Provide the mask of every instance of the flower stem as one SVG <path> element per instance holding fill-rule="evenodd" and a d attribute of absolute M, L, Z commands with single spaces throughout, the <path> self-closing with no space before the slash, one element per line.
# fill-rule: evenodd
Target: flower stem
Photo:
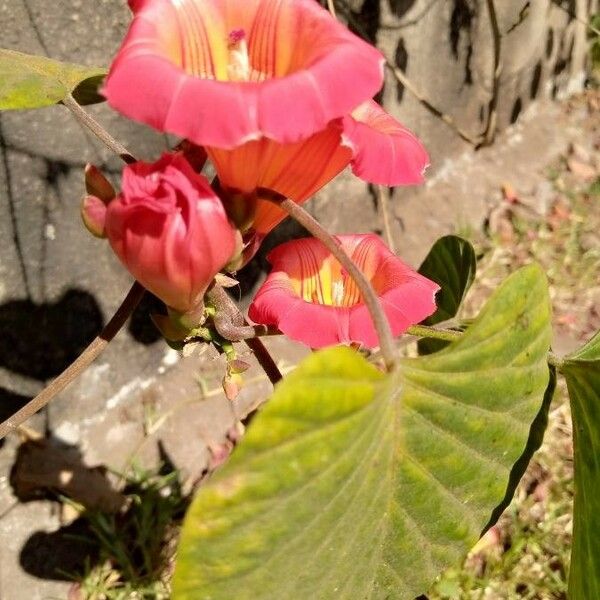
<path fill-rule="evenodd" d="M 436 339 L 451 342 L 458 340 L 463 336 L 464 332 L 460 331 L 444 329 L 438 329 L 433 327 L 421 325 L 416 325 L 408 328 L 406 332 L 407 334 L 422 338 Z M 549 352 L 547 356 L 547 361 L 549 365 L 554 367 L 560 371 L 564 361 L 551 352 Z"/>
<path fill-rule="evenodd" d="M 72 112 L 75 117 L 111 150 L 121 158 L 125 163 L 130 164 L 137 160 L 123 145 L 112 137 L 92 116 L 79 105 L 71 94 L 63 100 L 63 104 Z M 251 348 L 260 364 L 271 381 L 276 384 L 282 377 L 275 362 L 264 345 L 258 338 L 245 340 L 246 344 Z M 237 325 L 242 326 L 248 325 L 245 321 L 234 302 L 229 299 L 229 297 L 220 286 L 214 286 L 213 290 L 218 287 L 229 301 L 229 310 L 232 316 L 235 314 L 238 321 Z M 250 333 L 249 330 L 244 330 L 246 334 Z"/>
<path fill-rule="evenodd" d="M 291 200 L 269 190 L 260 189 L 259 193 L 261 197 L 269 200 L 284 210 L 310 232 L 316 238 L 320 240 L 346 270 L 358 286 L 366 306 L 370 314 L 379 339 L 382 356 L 387 369 L 393 370 L 396 360 L 396 354 L 392 332 L 387 317 L 375 292 L 368 279 L 343 249 L 337 239 L 331 234 L 302 207 Z"/>
<path fill-rule="evenodd" d="M 207 293 L 208 300 L 215 306 L 220 318 L 215 320 L 215 327 L 222 336 L 229 340 L 228 334 L 235 336 L 241 331 L 253 334 L 247 337 L 243 336 L 240 337 L 252 351 L 273 385 L 282 379 L 282 375 L 273 359 L 261 340 L 257 337 L 255 328 L 249 325 L 235 303 L 221 286 L 215 284 Z M 264 328 L 266 332 L 269 328 Z"/>
<path fill-rule="evenodd" d="M 406 332 L 407 334 L 419 337 L 435 339 L 451 342 L 461 338 L 464 332 L 444 329 L 437 329 L 429 326 L 421 325 L 415 325 L 408 328 Z"/>
<path fill-rule="evenodd" d="M 236 325 L 228 318 L 222 314 L 218 314 L 213 318 L 215 327 L 220 336 L 229 341 L 234 342 L 246 341 L 253 338 L 277 335 L 281 335 L 281 331 L 276 328 L 264 325 Z"/>
<path fill-rule="evenodd" d="M 78 121 L 86 127 L 113 152 L 119 156 L 125 163 L 130 164 L 137 161 L 130 152 L 119 142 L 114 138 L 87 112 L 78 104 L 71 94 L 70 94 L 62 100 L 63 105 L 69 109 Z"/>
<path fill-rule="evenodd" d="M 144 288 L 137 282 L 135 282 L 119 308 L 100 334 L 90 343 L 80 356 L 34 398 L 18 411 L 0 424 L 0 439 L 4 438 L 7 434 L 13 431 L 43 407 L 84 371 L 97 357 L 105 348 L 123 326 L 138 304 L 145 292 Z"/>
<path fill-rule="evenodd" d="M 118 309 L 104 329 L 88 346 L 76 360 L 72 363 L 34 398 L 24 406 L 0 424 L 0 440 L 16 429 L 38 411 L 45 406 L 68 385 L 78 377 L 102 352 L 123 326 L 138 305 L 145 292 L 143 286 L 136 281 Z M 128 164 L 136 162 L 134 156 L 119 142 L 113 137 L 69 95 L 62 102 L 82 124 L 86 127 L 112 151 Z M 275 362 L 259 338 L 247 339 L 246 343 L 254 353 L 261 366 L 273 384 L 281 380 L 282 376 Z M 241 326 L 246 324 L 236 305 L 231 300 L 231 304 L 242 320 Z"/>
<path fill-rule="evenodd" d="M 273 358 L 263 343 L 259 338 L 252 338 L 245 340 L 246 344 L 254 354 L 257 360 L 273 385 L 277 383 L 282 379 L 282 375 L 278 367 Z"/>
<path fill-rule="evenodd" d="M 396 253 L 391 224 L 390 219 L 390 210 L 389 206 L 390 192 L 389 188 L 382 185 L 376 185 L 377 198 L 378 202 L 378 207 L 380 211 L 383 223 L 385 238 L 387 244 L 392 253 Z"/>

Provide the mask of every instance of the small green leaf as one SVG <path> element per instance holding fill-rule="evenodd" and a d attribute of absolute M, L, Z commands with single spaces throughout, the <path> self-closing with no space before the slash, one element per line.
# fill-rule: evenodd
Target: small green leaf
<path fill-rule="evenodd" d="M 569 599 L 574 600 L 586 600 L 600 598 L 600 403 L 600 331 L 582 348 L 565 359 L 561 369 L 566 379 L 570 397 L 573 423 L 574 445 L 575 488 L 573 542 L 569 580 Z"/>
<path fill-rule="evenodd" d="M 475 277 L 476 271 L 476 257 L 474 249 L 468 241 L 453 235 L 449 235 L 438 239 L 419 268 L 419 273 L 439 284 L 441 288 L 436 297 L 438 308 L 434 314 L 422 322 L 427 325 L 433 325 L 455 317 L 462 302 Z"/>
<path fill-rule="evenodd" d="M 434 245 L 420 267 L 419 272 L 440 285 L 441 289 L 436 296 L 437 309 L 435 313 L 422 322 L 426 325 L 433 325 L 455 317 L 466 294 L 473 282 L 476 272 L 476 258 L 474 249 L 468 241 L 456 236 L 448 235 L 439 239 Z M 449 342 L 428 338 L 423 338 L 418 341 L 418 351 L 420 355 L 425 355 L 440 351 L 447 346 Z"/>
<path fill-rule="evenodd" d="M 44 57 L 31 55 L 7 49 L 0 49 L 0 110 L 38 108 L 53 105 L 63 100 L 70 92 L 81 105 L 101 102 L 105 99 L 98 94 L 98 89 L 107 71 L 103 69 L 61 62 Z"/>
<path fill-rule="evenodd" d="M 463 337 L 435 355 L 403 360 L 396 372 L 386 377 L 350 348 L 332 348 L 313 354 L 278 386 L 271 400 L 258 415 L 231 461 L 198 493 L 185 520 L 173 585 L 173 600 L 194 600 L 401 599 L 411 600 L 428 589 L 440 571 L 460 561 L 509 500 L 529 458 L 539 444 L 548 406 L 545 394 L 550 378 L 546 358 L 550 342 L 550 309 L 545 275 L 534 265 L 516 272 L 501 286 Z"/>

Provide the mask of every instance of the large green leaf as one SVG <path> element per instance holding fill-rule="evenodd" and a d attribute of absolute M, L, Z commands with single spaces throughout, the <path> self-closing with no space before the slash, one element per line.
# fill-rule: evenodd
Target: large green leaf
<path fill-rule="evenodd" d="M 476 256 L 473 247 L 467 240 L 453 235 L 448 235 L 437 240 L 419 268 L 419 273 L 439 284 L 441 288 L 436 297 L 437 309 L 435 313 L 422 322 L 430 326 L 455 317 L 462 302 L 475 277 L 476 271 Z"/>
<path fill-rule="evenodd" d="M 71 93 L 80 104 L 90 104 L 103 101 L 97 90 L 106 72 L 104 69 L 89 67 L 56 61 L 45 57 L 30 55 L 7 49 L 0 49 L 0 110 L 40 108 L 58 103 Z"/>
<path fill-rule="evenodd" d="M 571 404 L 574 438 L 575 488 L 573 542 L 569 583 L 569 596 L 571 600 L 588 600 L 600 598 L 600 332 L 580 350 L 566 358 L 562 366 L 562 371 L 566 378 Z"/>
<path fill-rule="evenodd" d="M 386 377 L 350 348 L 333 348 L 312 355 L 278 386 L 272 398 L 258 415 L 231 461 L 198 493 L 185 520 L 174 579 L 174 600 L 349 599 L 410 599 L 427 590 L 443 568 L 458 563 L 510 498 L 530 456 L 540 440 L 547 404 L 543 399 L 550 378 L 546 358 L 550 342 L 549 305 L 545 276 L 535 265 L 514 273 L 494 295 L 465 336 L 436 355 L 403 360 L 395 373 Z"/>

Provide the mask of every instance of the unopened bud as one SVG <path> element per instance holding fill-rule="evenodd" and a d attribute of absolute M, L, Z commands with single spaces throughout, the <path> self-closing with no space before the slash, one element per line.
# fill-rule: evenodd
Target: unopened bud
<path fill-rule="evenodd" d="M 228 362 L 228 369 L 231 374 L 239 374 L 243 373 L 249 369 L 251 365 L 248 363 L 240 359 L 233 359 Z"/>
<path fill-rule="evenodd" d="M 220 272 L 230 259 L 235 249 L 235 232 L 220 201 L 205 178 L 195 173 L 182 153 L 166 154 L 153 164 L 138 162 L 124 167 L 120 194 L 107 206 L 106 228 L 111 247 L 125 266 L 139 283 L 179 314 L 182 326 L 193 328 L 201 324 L 203 316 L 203 298 L 216 273 Z"/>
<path fill-rule="evenodd" d="M 240 374 L 227 373 L 222 381 L 223 389 L 228 400 L 233 401 L 237 397 L 243 386 L 243 380 Z"/>
<path fill-rule="evenodd" d="M 112 185 L 100 171 L 97 167 L 89 163 L 85 166 L 85 180 L 86 190 L 89 195 L 97 197 L 106 204 L 115 198 L 116 194 Z"/>
<path fill-rule="evenodd" d="M 80 208 L 81 217 L 85 226 L 92 235 L 99 238 L 106 238 L 106 233 L 105 227 L 106 219 L 106 214 L 107 208 L 105 203 L 99 197 L 92 195 L 87 195 L 82 200 Z"/>

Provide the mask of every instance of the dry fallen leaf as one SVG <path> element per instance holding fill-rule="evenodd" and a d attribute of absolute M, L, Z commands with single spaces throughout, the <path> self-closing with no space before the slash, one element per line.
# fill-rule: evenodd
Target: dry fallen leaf
<path fill-rule="evenodd" d="M 584 181 L 591 181 L 595 179 L 598 175 L 596 169 L 592 166 L 581 161 L 574 157 L 570 157 L 567 161 L 568 168 L 575 176 Z"/>

